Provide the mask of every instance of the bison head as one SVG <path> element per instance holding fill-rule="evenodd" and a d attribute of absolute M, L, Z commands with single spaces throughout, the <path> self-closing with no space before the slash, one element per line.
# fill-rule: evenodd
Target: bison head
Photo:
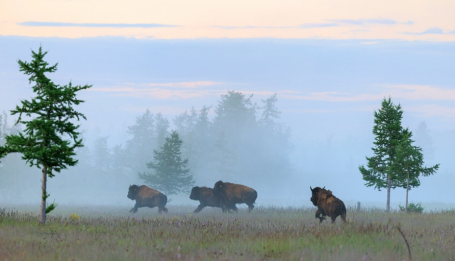
<path fill-rule="evenodd" d="M 313 189 L 310 185 L 310 189 L 312 192 L 312 198 L 311 196 L 310 201 L 314 204 L 312 205 L 317 206 L 318 200 L 318 194 L 321 189 L 320 187 L 316 187 Z"/>
<path fill-rule="evenodd" d="M 192 200 L 199 200 L 200 198 L 200 194 L 201 188 L 197 186 L 196 186 L 192 188 L 191 193 L 189 197 Z"/>
<path fill-rule="evenodd" d="M 216 182 L 213 189 L 213 194 L 217 196 L 219 196 L 223 194 L 222 192 L 225 190 L 225 183 L 220 180 L 221 181 Z"/>
<path fill-rule="evenodd" d="M 127 197 L 132 200 L 135 200 L 137 195 L 139 191 L 139 186 L 135 185 L 130 185 Z"/>

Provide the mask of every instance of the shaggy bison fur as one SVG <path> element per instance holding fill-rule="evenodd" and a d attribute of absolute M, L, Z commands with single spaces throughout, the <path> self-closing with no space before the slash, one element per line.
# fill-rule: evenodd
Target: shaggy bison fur
<path fill-rule="evenodd" d="M 223 212 L 226 212 L 227 208 L 226 204 L 223 198 L 219 196 L 215 196 L 213 193 L 213 189 L 212 188 L 196 186 L 192 188 L 189 198 L 193 200 L 197 200 L 201 203 L 199 205 L 194 212 L 195 213 L 196 213 L 200 212 L 203 208 L 208 206 L 210 207 L 214 207 L 221 208 Z"/>
<path fill-rule="evenodd" d="M 310 187 L 312 194 L 311 201 L 318 209 L 315 214 L 315 218 L 319 218 L 321 223 L 325 218 L 325 216 L 329 216 L 334 224 L 337 216 L 341 216 L 342 221 L 345 223 L 346 221 L 346 208 L 343 201 L 334 196 L 331 191 L 324 188 L 316 187 L 314 189 Z"/>
<path fill-rule="evenodd" d="M 214 187 L 213 192 L 215 196 L 219 196 L 223 198 L 226 204 L 228 209 L 232 209 L 237 212 L 238 210 L 235 204 L 246 203 L 248 206 L 250 212 L 254 207 L 255 200 L 257 199 L 257 194 L 256 190 L 246 186 L 238 184 L 235 184 L 227 182 L 223 182 L 221 181 L 216 182 Z"/>
<path fill-rule="evenodd" d="M 169 211 L 165 207 L 167 200 L 167 196 L 158 191 L 148 187 L 144 185 L 139 186 L 135 185 L 130 185 L 129 190 L 127 197 L 132 200 L 136 200 L 136 205 L 129 211 L 135 213 L 138 211 L 138 208 L 145 207 L 153 208 L 154 207 L 158 207 L 159 213 L 165 212 L 166 213 Z"/>

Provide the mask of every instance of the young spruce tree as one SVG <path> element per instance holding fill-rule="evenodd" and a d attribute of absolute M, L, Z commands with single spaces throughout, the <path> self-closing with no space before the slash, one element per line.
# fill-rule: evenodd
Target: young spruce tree
<path fill-rule="evenodd" d="M 79 86 L 73 86 L 71 82 L 67 85 L 61 86 L 52 82 L 44 73 L 55 73 L 58 64 L 51 66 L 44 60 L 45 54 L 40 46 L 38 53 L 32 51 L 33 60 L 29 63 L 19 60 L 20 71 L 29 76 L 29 83 L 34 82 L 33 91 L 36 95 L 31 101 L 25 100 L 20 101 L 22 105 L 11 111 L 11 115 L 20 114 L 17 123 L 25 125 L 25 130 L 16 135 L 7 135 L 5 145 L 0 148 L 0 155 L 7 153 L 17 152 L 23 154 L 22 158 L 31 166 L 35 166 L 42 170 L 42 188 L 40 221 L 43 225 L 46 221 L 46 215 L 57 206 L 53 203 L 46 207 L 46 200 L 49 196 L 46 189 L 47 177 L 52 178 L 55 172 L 59 172 L 69 166 L 73 166 L 78 162 L 74 158 L 76 148 L 84 146 L 79 138 L 78 126 L 71 121 L 82 118 L 86 119 L 84 115 L 74 110 L 72 105 L 78 105 L 84 101 L 75 98 L 77 92 L 91 87 L 91 85 Z"/>
<path fill-rule="evenodd" d="M 439 169 L 439 163 L 433 166 L 428 168 L 423 166 L 424 162 L 421 148 L 413 145 L 414 142 L 411 138 L 413 133 L 407 130 L 403 130 L 403 136 L 396 149 L 396 160 L 394 164 L 395 172 L 402 176 L 402 180 L 403 180 L 399 186 L 405 188 L 406 188 L 406 199 L 405 212 L 409 211 L 408 210 L 408 192 L 411 188 L 420 186 L 419 175 L 426 176 L 432 175 Z"/>
<path fill-rule="evenodd" d="M 366 169 L 363 165 L 358 167 L 368 187 L 372 186 L 380 191 L 383 188 L 387 188 L 387 197 L 386 210 L 390 212 L 390 193 L 392 188 L 396 188 L 399 185 L 401 177 L 396 174 L 394 167 L 396 156 L 396 149 L 401 140 L 403 132 L 401 122 L 403 112 L 400 105 L 394 105 L 390 97 L 382 101 L 382 108 L 374 112 L 374 122 L 373 133 L 375 136 L 374 147 L 372 148 L 374 155 L 371 157 L 366 157 L 367 161 L 368 161 Z"/>
<path fill-rule="evenodd" d="M 176 131 L 172 131 L 169 137 L 166 137 L 163 145 L 160 151 L 154 150 L 154 160 L 146 164 L 148 168 L 152 169 L 152 172 L 139 173 L 139 177 L 147 184 L 158 190 L 162 191 L 167 195 L 177 194 L 181 192 L 189 193 L 194 184 L 194 180 L 187 167 L 188 159 L 182 160 L 180 150 L 182 143 L 182 141 Z"/>

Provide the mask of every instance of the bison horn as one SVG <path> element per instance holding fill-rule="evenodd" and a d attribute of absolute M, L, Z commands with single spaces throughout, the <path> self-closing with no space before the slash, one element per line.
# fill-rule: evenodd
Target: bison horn
<path fill-rule="evenodd" d="M 325 186 L 322 188 L 325 189 Z"/>
<path fill-rule="evenodd" d="M 313 191 L 312 187 L 310 185 L 310 190 Z"/>

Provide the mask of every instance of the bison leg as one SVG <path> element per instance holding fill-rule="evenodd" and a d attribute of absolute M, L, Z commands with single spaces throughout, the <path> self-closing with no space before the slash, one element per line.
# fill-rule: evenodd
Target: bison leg
<path fill-rule="evenodd" d="M 343 223 L 347 223 L 346 218 L 346 213 L 343 213 L 341 216 L 341 218 L 343 222 Z"/>
<path fill-rule="evenodd" d="M 129 212 L 131 213 L 132 211 L 133 214 L 137 212 L 139 207 L 137 203 Z"/>
<path fill-rule="evenodd" d="M 337 217 L 337 215 L 332 215 L 331 218 L 332 223 L 334 223 Z"/>
<path fill-rule="evenodd" d="M 253 210 L 254 206 L 254 205 L 250 203 L 250 204 L 247 203 L 249 209 L 248 212 L 251 212 Z"/>
<path fill-rule="evenodd" d="M 199 213 L 204 207 L 201 203 L 194 211 L 193 213 Z"/>
<path fill-rule="evenodd" d="M 158 206 L 159 211 L 160 215 L 163 211 L 166 213 L 168 213 L 168 209 L 163 206 Z"/>
<path fill-rule="evenodd" d="M 325 220 L 324 214 L 322 217 L 320 216 L 322 213 L 322 211 L 318 209 L 315 214 L 315 218 L 318 218 L 320 220 L 320 224 L 323 220 Z"/>
<path fill-rule="evenodd" d="M 229 206 L 229 209 L 231 209 L 237 213 L 238 213 L 238 208 L 234 205 L 236 204 L 233 204 Z"/>

